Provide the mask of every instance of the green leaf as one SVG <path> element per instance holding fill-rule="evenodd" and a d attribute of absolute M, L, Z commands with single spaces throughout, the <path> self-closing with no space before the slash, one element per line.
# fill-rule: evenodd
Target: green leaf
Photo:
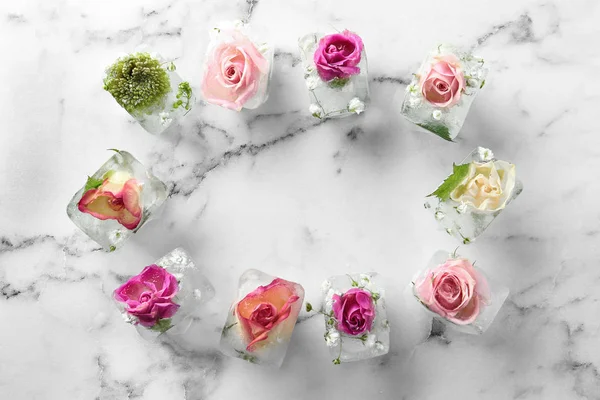
<path fill-rule="evenodd" d="M 311 304 L 312 303 L 308 303 L 307 301 L 306 306 L 306 310 L 307 312 L 311 312 L 313 308 Z"/>
<path fill-rule="evenodd" d="M 349 81 L 349 78 L 335 78 L 327 83 L 332 88 L 341 88 L 346 85 Z"/>
<path fill-rule="evenodd" d="M 172 325 L 171 324 L 171 319 L 167 318 L 163 318 L 163 319 L 158 320 L 156 324 L 151 327 L 150 329 L 158 332 L 163 333 L 172 328 L 174 326 Z"/>
<path fill-rule="evenodd" d="M 90 176 L 89 175 L 84 189 L 85 193 L 86 192 L 89 190 L 94 189 L 96 189 L 102 185 L 103 181 L 102 179 L 97 179 Z"/>
<path fill-rule="evenodd" d="M 484 80 L 486 79 L 482 80 L 481 84 L 480 85 L 480 89 L 484 87 L 486 81 Z"/>
<path fill-rule="evenodd" d="M 447 127 L 441 124 L 427 123 L 418 123 L 417 125 L 427 130 L 428 130 L 442 138 L 448 141 L 453 142 L 452 138 L 450 137 L 450 133 Z"/>
<path fill-rule="evenodd" d="M 464 179 L 468 175 L 470 164 L 465 164 L 459 165 L 453 164 L 453 173 L 447 178 L 444 181 L 435 191 L 426 197 L 434 196 L 438 197 L 440 200 L 445 201 L 449 198 L 450 194 Z"/>
<path fill-rule="evenodd" d="M 112 244 L 109 248 L 109 252 L 114 252 L 116 249 L 117 248 L 113 245 Z"/>

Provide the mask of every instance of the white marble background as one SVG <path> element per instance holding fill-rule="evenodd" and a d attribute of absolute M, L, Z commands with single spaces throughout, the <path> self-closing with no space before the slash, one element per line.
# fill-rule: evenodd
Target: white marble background
<path fill-rule="evenodd" d="M 546 1 L 426 0 L 422 1 L 212 0 L 22 0 L 0 2 L 1 108 L 3 118 L 0 148 L 0 399 L 184 399 L 191 400 L 264 399 L 600 399 L 600 229 L 599 132 L 600 4 L 594 0 Z M 376 270 L 388 277 L 388 300 L 393 340 L 390 355 L 367 362 L 333 366 L 322 339 L 323 320 L 302 315 L 282 370 L 273 371 L 221 356 L 215 346 L 239 274 L 250 266 L 304 284 L 308 300 L 316 303 L 323 278 L 352 270 Z M 436 249 L 452 249 L 458 244 L 439 230 L 422 205 L 424 195 L 432 191 L 455 161 L 459 161 L 477 145 L 491 147 L 498 157 L 514 162 L 526 189 L 477 242 L 461 250 L 513 292 L 489 331 L 479 338 L 442 331 L 404 301 L 403 290 Z M 177 57 L 178 70 L 197 90 L 208 31 L 219 20 L 246 18 L 277 46 L 271 98 L 261 109 L 238 114 L 218 107 L 197 105 L 180 127 L 158 137 L 147 134 L 102 89 L 103 69 L 119 54 L 146 42 L 167 57 Z M 185 349 L 142 340 L 131 326 L 125 325 L 108 296 L 120 281 L 179 244 L 187 247 L 215 285 L 218 294 L 203 320 L 191 330 Z M 149 224 L 120 251 L 105 254 L 69 221 L 64 209 L 71 196 L 109 155 L 107 148 L 128 149 L 168 184 L 172 193 L 161 219 Z M 492 72 L 455 145 L 410 126 L 399 114 L 395 94 L 403 89 L 426 52 L 443 40 L 474 48 L 494 66 Z M 363 36 L 369 58 L 372 106 L 363 116 L 319 123 L 310 114 L 295 39 L 308 31 L 350 28 Z"/>

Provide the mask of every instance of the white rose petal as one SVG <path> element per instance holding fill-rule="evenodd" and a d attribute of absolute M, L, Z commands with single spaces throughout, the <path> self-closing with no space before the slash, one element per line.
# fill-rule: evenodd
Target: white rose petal
<path fill-rule="evenodd" d="M 439 110 L 434 110 L 432 114 L 432 117 L 436 120 L 441 120 L 442 114 L 443 113 Z"/>
<path fill-rule="evenodd" d="M 365 104 L 358 97 L 352 98 L 348 104 L 348 110 L 351 112 L 358 114 L 365 111 Z"/>

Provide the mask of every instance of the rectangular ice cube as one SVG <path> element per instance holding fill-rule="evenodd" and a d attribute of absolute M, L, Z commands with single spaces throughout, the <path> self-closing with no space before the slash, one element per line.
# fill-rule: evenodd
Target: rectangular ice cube
<path fill-rule="evenodd" d="M 449 45 L 444 44 L 439 46 L 428 55 L 407 87 L 401 109 L 401 113 L 409 120 L 419 126 L 449 141 L 453 140 L 458 134 L 463 125 L 470 107 L 476 96 L 485 84 L 488 71 L 488 67 L 482 58 L 475 56 L 468 52 Z"/>
<path fill-rule="evenodd" d="M 494 158 L 492 151 L 486 148 L 478 147 L 465 158 L 459 165 L 455 165 L 453 173 L 426 199 L 424 206 L 433 213 L 434 217 L 446 232 L 460 240 L 465 244 L 471 243 L 484 231 L 509 203 L 517 197 L 523 190 L 523 185 L 516 177 L 516 169 L 515 165 Z"/>
<path fill-rule="evenodd" d="M 189 82 L 183 81 L 176 71 L 175 62 L 163 59 L 159 54 L 152 52 L 138 51 L 120 58 L 107 68 L 104 80 L 104 87 L 127 112 L 140 123 L 145 130 L 153 134 L 160 134 L 170 126 L 174 121 L 188 113 L 196 101 Z"/>
<path fill-rule="evenodd" d="M 115 151 L 114 155 L 96 171 L 73 197 L 67 207 L 67 215 L 82 231 L 108 251 L 113 251 L 121 246 L 123 242 L 140 229 L 152 216 L 164 202 L 167 196 L 166 185 L 157 178 L 129 153 L 125 151 Z"/>
<path fill-rule="evenodd" d="M 257 270 L 252 269 L 243 273 L 239 281 L 238 296 L 230 308 L 221 336 L 220 349 L 226 355 L 242 359 L 253 363 L 278 367 L 282 365 L 304 298 L 304 290 L 302 286 L 296 283 L 273 277 Z"/>
<path fill-rule="evenodd" d="M 166 334 L 171 337 L 184 334 L 195 319 L 200 317 L 202 310 L 201 306 L 214 297 L 215 293 L 213 286 L 194 263 L 188 253 L 182 248 L 176 248 L 143 270 L 139 275 L 132 277 L 123 285 L 115 290 L 114 299 L 125 320 L 135 325 L 140 335 L 148 339 L 153 339 L 162 334 Z M 174 285 L 169 287 L 169 282 Z M 129 300 L 130 305 L 126 304 Z"/>
<path fill-rule="evenodd" d="M 203 77 L 201 86 L 204 100 L 210 103 L 239 111 L 243 108 L 248 109 L 255 109 L 267 101 L 269 85 L 273 69 L 274 46 L 256 37 L 255 31 L 241 21 L 227 21 L 219 23 L 215 28 L 209 30 L 211 39 L 206 52 Z M 247 62 L 240 64 L 231 59 L 245 57 Z M 247 95 L 249 89 L 255 92 Z M 229 89 L 236 86 L 237 90 Z"/>
<path fill-rule="evenodd" d="M 325 318 L 325 340 L 334 363 L 349 362 L 377 357 L 388 353 L 390 340 L 390 326 L 387 318 L 383 285 L 383 279 L 376 273 L 365 273 L 334 276 L 323 282 L 324 297 L 322 307 L 322 312 Z"/>
<path fill-rule="evenodd" d="M 458 331 L 470 334 L 481 334 L 486 331 L 493 321 L 509 294 L 509 289 L 490 280 L 479 268 L 475 268 L 473 263 L 457 254 L 439 250 L 435 253 L 426 267 L 415 276 L 412 283 L 413 293 L 416 298 L 432 316 Z"/>
<path fill-rule="evenodd" d="M 320 119 L 340 117 L 344 117 L 354 114 L 359 114 L 364 111 L 369 101 L 368 69 L 366 52 L 363 48 L 360 54 L 360 61 L 356 66 L 360 71 L 345 78 L 335 78 L 327 80 L 321 77 L 315 64 L 314 57 L 320 41 L 332 36 L 315 33 L 310 33 L 299 39 L 299 45 L 304 71 L 304 76 L 309 93 L 311 104 L 309 110 L 312 115 Z M 345 31 L 336 35 L 356 35 L 351 32 Z"/>

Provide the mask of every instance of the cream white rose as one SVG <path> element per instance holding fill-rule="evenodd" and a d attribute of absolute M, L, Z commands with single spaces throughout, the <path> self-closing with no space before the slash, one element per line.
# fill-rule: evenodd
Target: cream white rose
<path fill-rule="evenodd" d="M 515 165 L 509 163 L 504 161 L 489 161 L 491 162 L 481 163 L 472 162 L 469 167 L 469 171 L 467 177 L 450 193 L 450 198 L 456 202 L 463 203 L 482 211 L 495 211 L 503 209 L 510 198 L 515 187 L 516 178 Z"/>

